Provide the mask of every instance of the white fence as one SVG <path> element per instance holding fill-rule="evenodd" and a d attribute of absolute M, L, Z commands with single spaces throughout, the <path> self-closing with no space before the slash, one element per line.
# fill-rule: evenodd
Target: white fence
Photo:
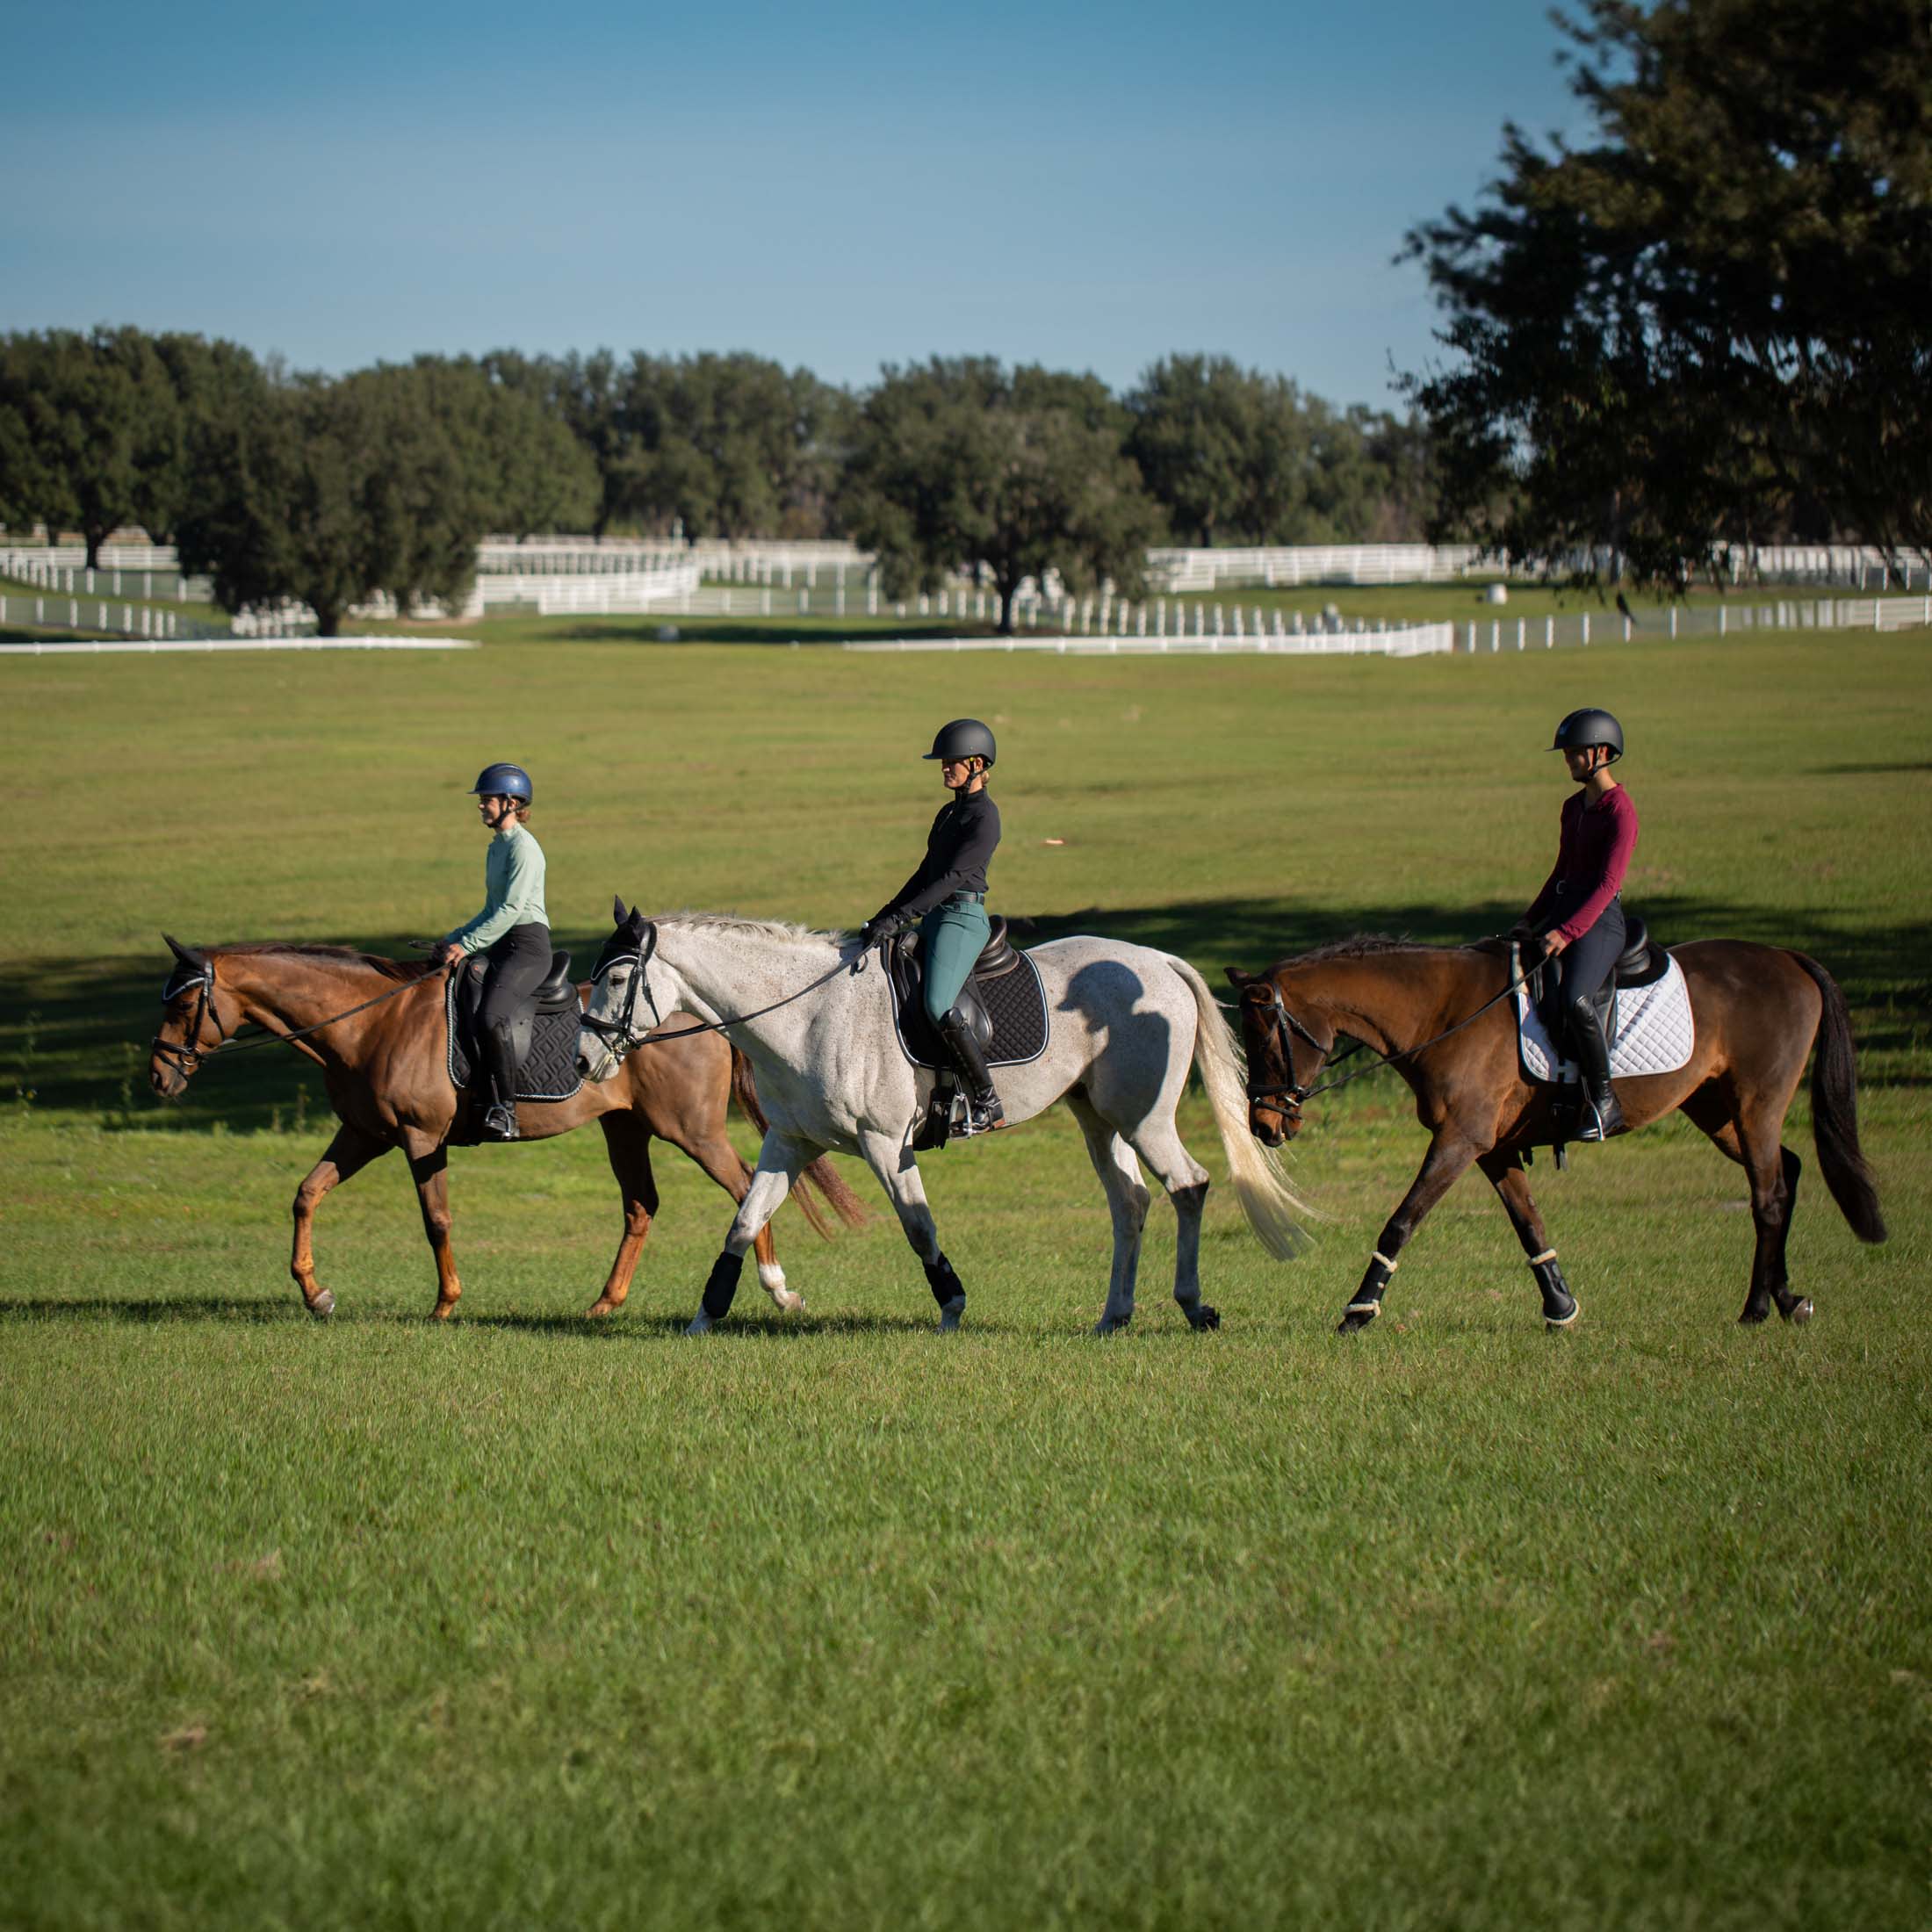
<path fill-rule="evenodd" d="M 1641 638 L 1677 639 L 1734 636 L 1762 631 L 1852 629 L 1887 632 L 1932 625 L 1932 594 L 1888 598 L 1794 600 L 1672 607 L 1663 612 L 1647 612 L 1641 620 L 1613 613 L 1587 611 L 1533 618 L 1494 618 L 1458 624 L 1455 649 L 1472 654 L 1590 645 Z"/>
<path fill-rule="evenodd" d="M 1305 583 L 1388 584 L 1456 580 L 1480 564 L 1484 554 L 1477 546 L 1390 544 L 1354 545 L 1169 548 L 1150 550 L 1147 559 L 1150 580 L 1167 592 L 1211 592 L 1223 586 L 1295 587 Z"/>
<path fill-rule="evenodd" d="M 981 637 L 940 638 L 843 640 L 840 649 L 862 652 L 1040 652 L 1064 655 L 1376 655 L 1402 658 L 1450 653 L 1455 649 L 1455 625 L 1441 623 L 1356 632 L 1251 633 L 1200 637 L 1183 635 L 1165 637 L 1143 634 Z"/>

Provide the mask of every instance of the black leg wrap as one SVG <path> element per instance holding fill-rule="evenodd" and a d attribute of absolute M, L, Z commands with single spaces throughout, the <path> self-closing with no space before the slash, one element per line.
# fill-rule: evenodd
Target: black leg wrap
<path fill-rule="evenodd" d="M 713 1320 L 720 1320 L 728 1314 L 737 1290 L 745 1258 L 727 1251 L 721 1253 L 714 1263 L 703 1294 L 702 1303 L 704 1313 Z"/>
<path fill-rule="evenodd" d="M 965 1291 L 950 1262 L 942 1252 L 935 1261 L 925 1264 L 925 1272 L 934 1298 L 942 1309 L 956 1297 L 963 1297 Z"/>
<path fill-rule="evenodd" d="M 1531 1264 L 1541 1294 L 1544 1316 L 1547 1323 L 1556 1326 L 1567 1325 L 1577 1315 L 1578 1304 L 1569 1290 L 1559 1264 L 1552 1260 Z"/>
<path fill-rule="evenodd" d="M 1372 1259 L 1354 1297 L 1355 1306 L 1379 1305 L 1394 1272 L 1394 1266 L 1378 1253 Z"/>

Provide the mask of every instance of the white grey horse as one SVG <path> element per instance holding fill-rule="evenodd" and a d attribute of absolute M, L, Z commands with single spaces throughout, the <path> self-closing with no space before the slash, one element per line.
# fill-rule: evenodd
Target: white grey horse
<path fill-rule="evenodd" d="M 912 1145 L 934 1076 L 907 1063 L 896 1037 L 886 974 L 848 938 L 775 922 L 696 913 L 648 920 L 616 901 L 616 928 L 598 962 L 579 1046 L 578 1066 L 589 1080 L 606 1081 L 662 1017 L 681 1013 L 720 1027 L 751 1061 L 768 1124 L 753 1182 L 738 1211 L 688 1332 L 704 1332 L 728 1311 L 746 1252 L 804 1168 L 828 1150 L 861 1156 L 886 1190 L 940 1306 L 941 1330 L 955 1329 L 965 1307 L 964 1287 L 941 1249 Z M 1208 1176 L 1180 1142 L 1174 1114 L 1191 1063 L 1199 1064 L 1240 1201 L 1257 1236 L 1276 1258 L 1291 1258 L 1305 1240 L 1295 1216 L 1304 1213 L 1272 1154 L 1251 1136 L 1240 1050 L 1202 977 L 1184 961 L 1156 949 L 1092 937 L 1069 937 L 1029 950 L 1050 1008 L 1051 1040 L 1040 1059 L 996 1071 L 1007 1122 L 1017 1125 L 1063 1099 L 1079 1123 L 1110 1206 L 1115 1242 L 1107 1300 L 1096 1334 L 1124 1328 L 1132 1316 L 1142 1232 L 1150 1200 L 1138 1163 L 1151 1167 L 1174 1204 L 1179 1226 L 1174 1297 L 1194 1329 L 1218 1327 L 1218 1312 L 1200 1301 L 1198 1246 Z M 781 1308 L 798 1307 L 798 1296 L 766 1284 Z"/>

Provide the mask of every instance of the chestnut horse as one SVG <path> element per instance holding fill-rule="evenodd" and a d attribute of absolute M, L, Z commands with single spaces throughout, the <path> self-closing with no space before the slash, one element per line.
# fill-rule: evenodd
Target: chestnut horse
<path fill-rule="evenodd" d="M 1513 1003 L 1504 998 L 1510 957 L 1502 941 L 1446 949 L 1363 935 L 1280 962 L 1258 976 L 1226 970 L 1238 991 L 1250 1073 L 1251 1131 L 1269 1147 L 1293 1138 L 1339 1034 L 1348 1034 L 1390 1061 L 1415 1092 L 1418 1119 L 1432 1135 L 1420 1172 L 1381 1232 L 1376 1252 L 1338 1327 L 1348 1334 L 1373 1320 L 1402 1249 L 1424 1217 L 1473 1163 L 1496 1190 L 1537 1279 L 1548 1325 L 1565 1326 L 1578 1312 L 1523 1171 L 1528 1150 L 1554 1140 L 1560 1089 L 1525 1082 L 1519 1072 Z M 1748 1174 L 1756 1242 L 1743 1323 L 1765 1321 L 1773 1301 L 1786 1321 L 1808 1320 L 1813 1304 L 1789 1288 L 1784 1251 L 1801 1162 L 1780 1140 L 1786 1113 L 1814 1044 L 1812 1095 L 1815 1144 L 1826 1185 L 1860 1241 L 1886 1239 L 1873 1180 L 1858 1146 L 1855 1054 L 1844 997 L 1822 965 L 1797 952 L 1743 941 L 1700 941 L 1671 949 L 1687 980 L 1697 1038 L 1691 1059 L 1677 1071 L 1617 1080 L 1616 1090 L 1631 1129 L 1680 1109 Z"/>
<path fill-rule="evenodd" d="M 178 962 L 163 991 L 164 1023 L 153 1042 L 148 1079 L 162 1099 L 177 1098 L 198 1067 L 250 1021 L 267 1029 L 263 1040 L 302 1033 L 292 1047 L 321 1067 L 340 1129 L 295 1193 L 292 1273 L 311 1313 L 330 1314 L 335 1298 L 316 1278 L 311 1235 L 316 1208 L 331 1191 L 393 1146 L 406 1153 L 437 1270 L 436 1319 L 448 1319 L 463 1291 L 451 1251 L 446 1150 L 463 1114 L 447 1071 L 443 970 L 327 946 L 262 943 L 194 949 L 168 940 Z M 624 1233 L 608 1279 L 588 1315 L 607 1316 L 624 1304 L 658 1200 L 649 1151 L 654 1135 L 681 1149 L 736 1200 L 743 1200 L 753 1171 L 725 1136 L 725 1114 L 732 1096 L 761 1133 L 766 1128 L 746 1061 L 714 1033 L 698 1034 L 634 1052 L 609 1085 L 586 1085 L 569 1100 L 519 1103 L 523 1140 L 543 1141 L 597 1119 L 623 1198 Z M 759 1280 L 782 1310 L 802 1305 L 779 1266 L 768 1229 L 758 1244 Z M 811 1179 L 848 1225 L 867 1219 L 855 1196 L 823 1161 L 811 1168 Z M 799 1204 L 818 1232 L 828 1231 L 816 1204 L 802 1194 Z"/>

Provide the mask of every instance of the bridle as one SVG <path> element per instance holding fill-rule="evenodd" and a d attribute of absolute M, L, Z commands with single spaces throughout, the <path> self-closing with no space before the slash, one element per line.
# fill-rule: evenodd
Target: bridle
<path fill-rule="evenodd" d="M 164 987 L 162 998 L 165 1010 L 193 985 L 198 994 L 194 1017 L 181 1043 L 170 1042 L 155 1034 L 151 1042 L 151 1053 L 175 1067 L 184 1080 L 192 1076 L 204 1059 L 227 1044 L 230 1037 L 224 1030 L 213 1004 L 215 980 L 213 961 L 203 959 L 198 970 L 185 962 L 181 962 Z M 212 1019 L 218 1036 L 216 1045 L 203 1051 L 198 1044 L 205 1019 Z"/>
<path fill-rule="evenodd" d="M 1299 1125 L 1303 1102 L 1357 1076 L 1352 1073 L 1340 1080 L 1313 1086 L 1296 1081 L 1293 1037 L 1302 1039 L 1316 1053 L 1316 1076 L 1326 1066 L 1332 1042 L 1325 1045 L 1287 1008 L 1278 983 L 1271 979 L 1267 982 L 1270 994 L 1269 1018 L 1288 1079 L 1281 1084 L 1258 1081 L 1251 1072 L 1245 1090 L 1251 1104 L 1283 1098 L 1287 1104 L 1280 1109 L 1290 1123 Z M 1362 1049 L 1359 1040 L 1332 1063 L 1337 1064 Z M 1356 1069 L 1357 1073 L 1372 1070 Z"/>
<path fill-rule="evenodd" d="M 587 1006 L 580 1016 L 580 1027 L 599 1037 L 620 1061 L 652 1034 L 633 1032 L 638 994 L 641 984 L 651 1009 L 653 1027 L 662 1025 L 662 1017 L 648 985 L 646 968 L 657 948 L 658 936 L 655 923 L 645 921 L 639 934 L 637 947 L 627 949 L 620 946 L 625 932 L 622 927 L 605 944 L 594 968 L 591 982 L 593 998 L 598 987 L 617 966 L 630 963 L 634 969 L 624 990 L 623 1008 L 613 1020 L 594 1017 Z M 697 1026 L 681 1032 L 710 1030 Z"/>
<path fill-rule="evenodd" d="M 659 1044 L 703 1033 L 721 1032 L 780 1009 L 812 992 L 835 977 L 863 970 L 864 952 L 850 965 L 843 959 L 795 992 L 751 1013 L 697 1023 L 669 1032 L 662 1032 L 663 1018 L 647 983 L 646 965 L 657 949 L 658 935 L 654 921 L 642 920 L 635 946 L 625 945 L 630 928 L 621 926 L 604 945 L 591 976 L 592 994 L 616 968 L 628 963 L 634 969 L 624 991 L 622 1010 L 614 1020 L 595 1017 L 587 1006 L 580 1016 L 580 1026 L 602 1041 L 618 1061 L 642 1046 Z M 637 996 L 641 983 L 652 1013 L 652 1029 L 640 1034 L 635 1030 Z"/>

